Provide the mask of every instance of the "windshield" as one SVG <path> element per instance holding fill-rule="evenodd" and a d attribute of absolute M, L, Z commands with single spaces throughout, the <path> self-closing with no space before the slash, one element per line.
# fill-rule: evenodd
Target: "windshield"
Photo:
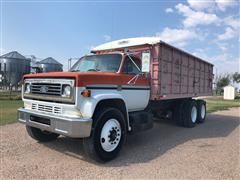
<path fill-rule="evenodd" d="M 117 72 L 119 68 L 122 58 L 123 57 L 119 54 L 106 54 L 102 55 L 97 55 L 85 56 L 78 60 L 73 66 L 70 70 L 70 71 L 75 72 L 86 72 L 90 71 L 105 72 Z"/>

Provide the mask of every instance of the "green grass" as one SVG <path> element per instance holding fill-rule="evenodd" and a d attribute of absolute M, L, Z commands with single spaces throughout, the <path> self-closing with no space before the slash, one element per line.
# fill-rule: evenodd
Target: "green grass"
<path fill-rule="evenodd" d="M 0 100 L 21 100 L 21 92 L 17 91 L 16 93 L 16 91 L 12 91 L 10 94 L 10 91 L 0 91 Z"/>
<path fill-rule="evenodd" d="M 3 125 L 11 123 L 17 122 L 17 109 L 23 106 L 23 102 L 20 100 L 0 100 L 0 125 Z"/>
<path fill-rule="evenodd" d="M 238 98 L 234 100 L 223 100 L 223 98 L 218 96 L 219 97 L 214 96 L 212 97 L 205 99 L 207 103 L 207 111 L 208 113 L 222 110 L 226 110 L 232 107 L 240 107 L 240 99 Z"/>

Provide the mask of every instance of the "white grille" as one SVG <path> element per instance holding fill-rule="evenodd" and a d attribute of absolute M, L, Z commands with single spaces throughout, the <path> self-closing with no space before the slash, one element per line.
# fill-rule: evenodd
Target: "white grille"
<path fill-rule="evenodd" d="M 47 105 L 32 103 L 32 110 L 35 110 L 43 112 L 58 114 L 61 114 L 62 112 L 62 108 L 60 107 L 55 106 Z"/>
<path fill-rule="evenodd" d="M 33 110 L 37 110 L 37 104 L 32 104 L 32 108 Z"/>
<path fill-rule="evenodd" d="M 61 114 L 61 108 L 59 107 L 54 107 L 54 112 L 53 113 L 57 114 Z"/>

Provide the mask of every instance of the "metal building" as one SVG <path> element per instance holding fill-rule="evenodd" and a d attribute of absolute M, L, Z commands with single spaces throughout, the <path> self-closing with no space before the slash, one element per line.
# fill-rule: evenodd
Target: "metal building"
<path fill-rule="evenodd" d="M 51 57 L 49 57 L 45 59 L 38 62 L 37 63 L 38 67 L 40 68 L 42 72 L 50 72 L 63 71 L 63 65 L 61 64 L 57 61 Z"/>
<path fill-rule="evenodd" d="M 16 51 L 11 51 L 13 52 L 10 52 L 1 56 L 0 57 L 0 67 L 1 81 L 4 85 L 9 86 L 17 86 L 20 82 L 22 78 L 23 75 L 26 74 L 30 73 L 30 59 L 28 59 Z"/>
<path fill-rule="evenodd" d="M 222 89 L 224 89 L 224 94 L 223 99 L 228 100 L 234 100 L 236 96 L 236 90 L 234 86 L 230 85 L 226 86 Z"/>

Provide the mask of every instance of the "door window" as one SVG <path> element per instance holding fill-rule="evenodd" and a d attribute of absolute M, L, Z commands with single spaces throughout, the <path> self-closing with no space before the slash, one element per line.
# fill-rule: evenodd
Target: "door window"
<path fill-rule="evenodd" d="M 139 59 L 134 57 L 131 57 L 131 60 L 128 55 L 125 59 L 122 72 L 127 74 L 131 74 L 135 75 L 141 73 L 141 71 L 139 69 L 141 69 L 141 63 Z M 140 68 L 138 69 L 136 66 L 136 65 Z M 132 61 L 133 59 L 134 63 Z"/>

